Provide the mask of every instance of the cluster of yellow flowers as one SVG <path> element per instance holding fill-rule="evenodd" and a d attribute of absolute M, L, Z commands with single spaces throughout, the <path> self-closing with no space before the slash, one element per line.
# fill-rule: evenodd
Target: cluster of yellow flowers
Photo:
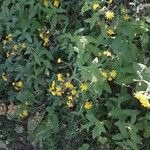
<path fill-rule="evenodd" d="M 43 46 L 46 46 L 47 47 L 49 43 L 49 38 L 50 34 L 49 36 L 50 32 L 48 31 L 44 32 L 46 33 L 42 32 L 39 34 L 40 37 L 43 41 Z"/>
<path fill-rule="evenodd" d="M 61 73 L 58 73 L 57 76 L 57 81 L 52 81 L 52 82 L 48 90 L 53 96 L 65 96 L 64 94 L 68 95 L 66 96 L 67 98 L 66 105 L 67 103 L 68 108 L 72 108 L 76 98 L 78 97 L 78 93 L 80 92 L 77 91 L 77 87 L 74 86 L 70 79 L 66 78 L 65 79 Z M 86 83 L 81 83 L 79 87 L 82 92 L 85 91 L 89 90 L 88 89 L 88 84 Z"/>
<path fill-rule="evenodd" d="M 54 5 L 57 9 L 59 5 L 59 0 L 53 0 L 53 7 Z M 48 7 L 50 2 L 48 1 L 50 0 L 43 0 L 43 4 L 47 7 Z"/>
<path fill-rule="evenodd" d="M 145 95 L 143 91 L 139 91 L 135 93 L 134 92 L 134 97 L 137 98 L 143 107 L 150 108 L 150 104 L 148 96 L 146 94 Z"/>
<path fill-rule="evenodd" d="M 111 81 L 117 76 L 117 72 L 115 70 L 109 71 L 111 72 L 104 70 L 103 71 L 101 70 L 100 72 L 102 76 L 102 77 L 106 78 L 110 81 Z"/>
<path fill-rule="evenodd" d="M 111 10 L 107 10 L 105 13 L 105 17 L 107 20 L 111 20 L 115 17 L 115 13 Z M 98 3 L 92 3 L 92 6 L 91 6 L 94 11 L 96 11 L 100 9 L 100 4 Z M 127 21 L 129 20 L 129 17 L 126 13 L 123 17 L 124 20 Z M 114 35 L 113 30 L 108 30 L 108 35 L 110 35 L 111 34 L 112 35 L 113 33 Z M 110 5 L 111 3 L 112 5 L 113 0 L 107 0 L 106 2 Z"/>
<path fill-rule="evenodd" d="M 16 81 L 18 82 L 13 82 L 12 84 L 15 89 L 18 90 L 19 90 L 23 89 L 24 85 L 23 81 Z"/>
<path fill-rule="evenodd" d="M 18 43 L 20 44 L 15 44 L 12 46 L 12 50 L 6 53 L 6 56 L 7 58 L 11 56 L 16 56 L 18 54 L 18 50 L 26 48 L 26 44 L 24 43 Z"/>

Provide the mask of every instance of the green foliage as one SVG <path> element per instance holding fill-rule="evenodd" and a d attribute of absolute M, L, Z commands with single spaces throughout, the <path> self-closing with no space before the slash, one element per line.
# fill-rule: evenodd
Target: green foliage
<path fill-rule="evenodd" d="M 140 1 L 133 1 L 132 4 L 124 1 L 110 0 L 43 0 L 2 0 L 0 4 L 0 76 L 0 128 L 0 149 L 13 149 L 16 142 L 18 150 L 25 145 L 25 149 L 52 150 L 73 150 L 126 149 L 149 149 L 150 131 L 150 66 L 149 56 L 150 42 L 150 30 L 149 13 L 147 16 L 147 7 Z M 144 9 L 138 9 L 141 5 Z"/>

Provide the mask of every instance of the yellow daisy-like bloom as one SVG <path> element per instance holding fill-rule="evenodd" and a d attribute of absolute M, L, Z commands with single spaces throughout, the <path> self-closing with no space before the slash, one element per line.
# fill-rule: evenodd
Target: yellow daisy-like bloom
<path fill-rule="evenodd" d="M 82 83 L 80 86 L 81 91 L 87 91 L 88 89 L 88 84 L 86 83 Z"/>
<path fill-rule="evenodd" d="M 28 111 L 27 110 L 23 110 L 23 111 L 19 113 L 19 116 L 22 118 L 26 118 L 28 115 Z"/>
<path fill-rule="evenodd" d="M 56 87 L 55 95 L 56 94 L 58 96 L 62 96 L 62 92 L 60 87 Z"/>
<path fill-rule="evenodd" d="M 107 31 L 107 35 L 111 36 L 115 34 L 114 30 L 110 29 Z"/>
<path fill-rule="evenodd" d="M 61 73 L 58 73 L 57 76 L 57 80 L 61 82 L 63 82 L 63 77 Z"/>
<path fill-rule="evenodd" d="M 7 75 L 5 74 L 7 73 L 2 73 L 2 79 L 5 81 L 9 80 L 8 79 Z"/>
<path fill-rule="evenodd" d="M 100 9 L 100 5 L 98 3 L 94 3 L 92 6 L 92 8 L 94 11 L 98 9 L 99 7 Z"/>
<path fill-rule="evenodd" d="M 66 82 L 65 85 L 66 88 L 70 89 L 74 88 L 73 84 L 70 82 Z"/>
<path fill-rule="evenodd" d="M 76 90 L 72 90 L 71 93 L 72 95 L 76 95 L 77 93 L 77 91 Z"/>
<path fill-rule="evenodd" d="M 84 107 L 84 108 L 88 110 L 92 108 L 93 107 L 93 103 L 91 102 L 85 102 Z"/>
<path fill-rule="evenodd" d="M 100 71 L 100 72 L 103 77 L 107 78 L 107 72 L 105 71 Z"/>
<path fill-rule="evenodd" d="M 62 62 L 61 58 L 58 58 L 57 61 L 57 63 L 61 63 Z"/>
<path fill-rule="evenodd" d="M 143 107 L 150 108 L 150 104 L 149 100 L 146 95 L 144 95 L 142 91 L 140 91 L 135 93 L 134 92 L 134 97 L 137 98 Z"/>
<path fill-rule="evenodd" d="M 108 57 L 110 56 L 111 57 L 112 56 L 111 52 L 107 50 L 108 51 L 104 51 L 103 54 L 104 55 Z"/>
<path fill-rule="evenodd" d="M 58 8 L 59 4 L 59 0 L 54 0 L 53 3 L 54 6 Z"/>
<path fill-rule="evenodd" d="M 113 19 L 115 14 L 114 13 L 113 11 L 108 11 L 106 12 L 105 13 L 105 18 L 109 20 L 112 20 Z"/>
<path fill-rule="evenodd" d="M 68 98 L 68 100 L 72 101 L 73 99 L 73 97 L 71 96 L 66 97 Z"/>
<path fill-rule="evenodd" d="M 126 21 L 128 21 L 130 17 L 126 14 L 127 15 L 123 16 L 123 19 Z"/>
<path fill-rule="evenodd" d="M 67 101 L 67 103 L 66 103 L 68 107 L 68 108 L 72 108 L 73 106 L 73 102 L 71 101 Z"/>
<path fill-rule="evenodd" d="M 117 76 L 117 72 L 114 70 L 113 69 L 110 73 L 110 77 L 115 78 Z"/>
<path fill-rule="evenodd" d="M 13 82 L 12 84 L 16 90 L 21 90 L 24 86 L 23 81 L 19 81 L 17 82 Z"/>

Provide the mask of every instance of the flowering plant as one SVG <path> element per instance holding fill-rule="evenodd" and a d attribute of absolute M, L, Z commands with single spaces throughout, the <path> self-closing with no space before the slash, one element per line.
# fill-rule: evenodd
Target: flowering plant
<path fill-rule="evenodd" d="M 0 48 L 0 72 L 1 76 L 0 81 L 0 117 L 1 121 L 0 125 L 2 129 L 0 132 L 0 149 L 13 149 L 17 142 L 17 149 L 21 149 L 26 145 L 25 149 L 73 150 L 126 149 L 149 149 L 148 141 L 150 137 L 150 130 L 149 126 L 150 116 L 150 94 L 149 41 L 150 26 L 146 8 L 139 10 L 140 5 L 140 1 L 132 4 L 124 1 L 110 0 L 40 0 L 28 0 L 12 1 L 4 0 L 0 2 L 1 7 L 0 20 Z"/>

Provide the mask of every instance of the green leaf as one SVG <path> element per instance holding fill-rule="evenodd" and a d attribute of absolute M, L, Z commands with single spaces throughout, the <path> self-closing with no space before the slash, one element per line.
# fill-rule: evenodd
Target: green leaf
<path fill-rule="evenodd" d="M 136 144 L 137 143 L 132 142 L 134 141 L 128 140 L 126 141 L 129 146 L 134 150 L 139 150 Z"/>
<path fill-rule="evenodd" d="M 112 137 L 113 140 L 123 140 L 124 138 L 121 133 L 118 133 L 113 136 Z"/>
<path fill-rule="evenodd" d="M 88 150 L 89 148 L 89 144 L 84 144 L 79 148 L 77 149 L 79 150 Z"/>
<path fill-rule="evenodd" d="M 126 123 L 121 121 L 118 121 L 114 124 L 116 124 L 121 132 L 121 134 L 124 136 L 122 137 L 128 138 L 128 133 L 126 127 Z"/>

